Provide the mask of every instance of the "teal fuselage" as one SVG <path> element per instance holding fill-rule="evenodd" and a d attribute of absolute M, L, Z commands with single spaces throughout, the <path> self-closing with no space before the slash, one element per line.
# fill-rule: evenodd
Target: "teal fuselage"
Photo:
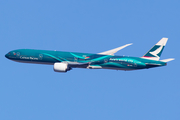
<path fill-rule="evenodd" d="M 120 56 L 103 55 L 99 54 L 81 53 L 72 52 L 52 51 L 44 50 L 24 49 L 17 49 L 19 50 L 15 50 L 11 51 L 5 55 L 5 57 L 14 61 L 28 63 L 50 64 L 54 65 L 52 64 L 59 62 L 65 62 L 69 63 L 69 67 L 76 68 L 102 68 L 106 69 L 125 70 L 133 70 L 149 68 L 163 66 L 167 65 L 166 64 L 166 62 L 164 62 L 152 60 L 141 58 L 136 57 Z"/>

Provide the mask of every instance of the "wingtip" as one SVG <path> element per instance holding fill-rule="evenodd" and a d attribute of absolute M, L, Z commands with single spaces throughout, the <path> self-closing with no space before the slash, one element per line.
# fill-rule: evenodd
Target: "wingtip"
<path fill-rule="evenodd" d="M 133 44 L 134 43 L 130 43 L 125 45 L 129 45 L 128 46 Z"/>
<path fill-rule="evenodd" d="M 168 39 L 167 37 L 163 37 L 163 38 Z"/>

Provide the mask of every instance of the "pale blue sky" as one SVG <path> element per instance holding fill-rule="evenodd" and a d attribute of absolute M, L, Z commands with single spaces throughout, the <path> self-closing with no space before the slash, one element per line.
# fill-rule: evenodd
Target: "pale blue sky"
<path fill-rule="evenodd" d="M 180 16 L 180 0 L 122 0 L 124 1 L 116 0 L 112 1 L 106 0 L 66 0 L 62 1 L 58 0 L 32 0 L 28 1 L 24 0 L 5 0 L 0 2 L 0 46 L 1 50 L 0 54 L 1 58 L 0 67 L 1 65 L 0 94 L 0 120 L 180 120 L 180 85 L 179 70 L 180 66 L 179 62 Z M 127 72 L 123 71 L 74 69 L 65 74 L 53 72 L 53 66 L 46 65 L 26 64 L 10 61 L 3 56 L 11 50 L 23 48 L 51 50 L 68 51 L 92 53 L 99 53 L 129 43 L 134 43 L 133 45 L 126 48 L 117 53 L 117 55 L 126 55 L 140 57 L 146 53 L 151 47 L 159 41 L 163 37 L 168 37 L 169 40 L 162 54 L 161 59 L 176 57 L 175 61 L 169 62 L 167 66 L 153 69 Z"/>

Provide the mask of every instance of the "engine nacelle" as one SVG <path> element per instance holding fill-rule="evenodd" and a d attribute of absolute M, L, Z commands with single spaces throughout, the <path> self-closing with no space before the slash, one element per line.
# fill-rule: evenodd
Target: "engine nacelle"
<path fill-rule="evenodd" d="M 57 72 L 66 72 L 71 69 L 70 66 L 69 68 L 67 63 L 54 63 L 54 71 Z"/>

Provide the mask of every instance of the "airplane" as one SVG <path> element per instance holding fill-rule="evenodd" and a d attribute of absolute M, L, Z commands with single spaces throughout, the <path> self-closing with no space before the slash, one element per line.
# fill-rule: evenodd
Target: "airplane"
<path fill-rule="evenodd" d="M 85 53 L 70 52 L 56 51 L 43 50 L 27 49 L 19 49 L 8 52 L 5 56 L 5 57 L 9 59 L 17 62 L 28 63 L 45 64 L 54 65 L 54 71 L 57 72 L 65 72 L 69 71 L 73 68 L 77 68 L 98 69 L 104 69 L 123 70 L 127 71 L 134 70 L 147 69 L 157 67 L 166 66 L 168 62 L 174 60 L 174 58 L 165 59 L 163 60 L 159 60 L 163 50 L 165 46 L 168 39 L 169 38 L 162 38 L 159 42 L 152 47 L 146 54 L 141 57 L 118 56 L 113 55 L 120 50 L 128 46 L 132 45 L 132 42 L 131 44 L 127 44 L 123 46 L 114 49 L 99 53 L 95 54 Z"/>

